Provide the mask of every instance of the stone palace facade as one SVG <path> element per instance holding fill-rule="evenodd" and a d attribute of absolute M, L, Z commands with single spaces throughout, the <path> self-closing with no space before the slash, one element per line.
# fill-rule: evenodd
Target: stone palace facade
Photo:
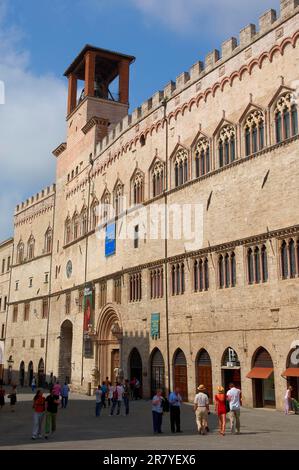
<path fill-rule="evenodd" d="M 26 386 L 36 374 L 40 385 L 54 377 L 68 381 L 75 390 L 89 393 L 105 378 L 136 377 L 141 381 L 143 396 L 148 397 L 154 389 L 180 387 L 185 400 L 192 400 L 198 383 L 206 384 L 211 399 L 218 385 L 234 382 L 242 388 L 245 406 L 282 408 L 287 383 L 292 384 L 297 398 L 299 391 L 299 216 L 299 148 L 298 125 L 299 79 L 299 0 L 281 0 L 280 15 L 271 9 L 261 16 L 258 29 L 253 23 L 241 30 L 239 40 L 231 38 L 223 43 L 221 53 L 216 49 L 206 56 L 204 63 L 198 62 L 129 114 L 129 68 L 135 57 L 86 45 L 65 72 L 69 84 L 66 122 L 67 138 L 53 152 L 57 162 L 56 183 L 16 206 L 13 239 L 0 244 L 0 369 L 3 381 Z M 113 97 L 108 85 L 118 77 L 120 93 Z M 192 242 L 185 230 L 189 219 L 196 228 Z M 158 236 L 153 236 L 152 226 L 159 226 Z M 84 88 L 78 99 L 78 86 L 80 80 Z"/>

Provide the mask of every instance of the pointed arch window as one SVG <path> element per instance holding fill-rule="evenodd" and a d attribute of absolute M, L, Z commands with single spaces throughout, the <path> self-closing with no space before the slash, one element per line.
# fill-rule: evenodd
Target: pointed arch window
<path fill-rule="evenodd" d="M 245 148 L 246 156 L 256 153 L 264 148 L 265 134 L 265 117 L 263 112 L 259 110 L 255 110 L 250 113 L 246 119 L 244 127 L 245 129 Z"/>
<path fill-rule="evenodd" d="M 294 136 L 298 134 L 298 117 L 297 106 L 294 102 L 294 97 L 293 93 L 289 92 L 280 97 L 277 102 L 275 110 L 275 118 L 276 140 L 277 143 Z"/>
<path fill-rule="evenodd" d="M 115 186 L 114 189 L 113 193 L 114 205 L 115 216 L 117 216 L 123 211 L 124 207 L 123 207 L 124 187 L 123 183 L 120 181 L 118 181 Z"/>
<path fill-rule="evenodd" d="M 137 170 L 134 175 L 132 181 L 132 196 L 133 203 L 134 205 L 141 204 L 144 200 L 144 177 L 143 173 L 139 170 Z"/>
<path fill-rule="evenodd" d="M 294 278 L 299 276 L 299 237 L 295 237 L 293 238 L 281 241 L 280 249 L 281 269 L 281 275 L 283 279 Z"/>
<path fill-rule="evenodd" d="M 174 169 L 175 188 L 182 185 L 188 181 L 188 152 L 184 149 L 180 149 L 176 154 L 173 161 Z"/>
<path fill-rule="evenodd" d="M 27 252 L 28 260 L 32 260 L 34 257 L 35 240 L 33 236 L 34 235 L 31 235 L 28 241 Z"/>
<path fill-rule="evenodd" d="M 67 244 L 71 242 L 71 235 L 72 231 L 71 222 L 70 218 L 68 217 L 65 222 L 65 244 Z"/>
<path fill-rule="evenodd" d="M 90 221 L 91 229 L 93 230 L 97 228 L 99 219 L 99 203 L 97 199 L 94 199 L 91 205 L 90 212 Z"/>
<path fill-rule="evenodd" d="M 171 272 L 172 278 L 171 282 L 172 288 L 172 295 L 179 295 L 184 294 L 185 290 L 185 268 L 184 263 L 179 263 L 175 265 L 172 265 Z"/>
<path fill-rule="evenodd" d="M 236 156 L 235 152 L 236 144 L 236 134 L 234 126 L 230 125 L 225 125 L 221 130 L 219 134 L 218 142 L 219 160 L 219 167 L 222 167 L 231 163 L 235 160 Z"/>
<path fill-rule="evenodd" d="M 152 191 L 153 197 L 157 196 L 163 193 L 164 189 L 164 164 L 159 160 L 157 160 L 154 165 L 151 172 L 152 182 Z"/>
<path fill-rule="evenodd" d="M 72 225 L 72 229 L 73 239 L 76 240 L 80 235 L 80 229 L 79 216 L 77 212 L 75 212 L 74 216 L 73 214 Z"/>
<path fill-rule="evenodd" d="M 52 242 L 53 234 L 52 229 L 53 228 L 49 227 L 46 232 L 45 235 L 45 253 L 51 253 L 52 249 Z"/>
<path fill-rule="evenodd" d="M 267 253 L 267 249 L 265 245 L 260 246 L 256 246 L 248 248 L 247 253 L 247 264 L 248 284 L 256 284 L 263 283 L 268 281 L 268 270 Z"/>
<path fill-rule="evenodd" d="M 201 137 L 197 143 L 195 151 L 195 174 L 196 178 L 197 178 L 206 174 L 210 172 L 210 145 L 208 139 L 204 137 Z"/>
<path fill-rule="evenodd" d="M 207 291 L 209 288 L 209 280 L 208 263 L 208 259 L 206 258 L 201 258 L 199 259 L 194 261 L 194 291 L 196 292 L 200 292 Z"/>
<path fill-rule="evenodd" d="M 81 233 L 82 236 L 86 235 L 88 231 L 88 211 L 86 206 L 84 206 L 81 211 L 80 217 Z"/>
<path fill-rule="evenodd" d="M 17 263 L 22 263 L 24 260 L 24 243 L 21 241 L 19 241 L 17 248 Z"/>
<path fill-rule="evenodd" d="M 101 203 L 101 223 L 105 224 L 109 220 L 110 214 L 110 200 L 111 196 L 109 191 L 107 190 L 105 190 L 103 196 L 102 194 Z"/>

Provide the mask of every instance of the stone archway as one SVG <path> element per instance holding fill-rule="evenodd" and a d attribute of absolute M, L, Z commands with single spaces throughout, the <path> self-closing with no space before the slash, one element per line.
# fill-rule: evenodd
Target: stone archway
<path fill-rule="evenodd" d="M 123 372 L 121 368 L 121 352 L 122 330 L 119 316 L 115 309 L 111 306 L 107 306 L 100 316 L 97 329 L 96 348 L 96 359 L 97 377 L 93 380 L 97 380 L 100 382 L 104 380 L 108 377 L 111 382 L 115 382 L 119 378 L 123 378 Z"/>
<path fill-rule="evenodd" d="M 61 382 L 71 383 L 72 367 L 72 353 L 73 331 L 73 326 L 71 320 L 66 320 L 61 324 L 60 335 L 59 360 L 58 376 Z"/>

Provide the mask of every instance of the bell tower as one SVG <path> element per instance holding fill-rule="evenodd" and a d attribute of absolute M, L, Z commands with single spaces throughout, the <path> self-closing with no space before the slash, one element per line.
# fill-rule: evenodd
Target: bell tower
<path fill-rule="evenodd" d="M 77 109 L 81 108 L 81 113 L 85 114 L 86 123 L 93 117 L 108 119 L 112 127 L 127 114 L 129 105 L 129 71 L 130 65 L 135 59 L 134 57 L 119 53 L 106 50 L 89 45 L 86 45 L 63 74 L 68 78 L 67 120 L 76 113 Z M 118 89 L 116 93 L 112 93 L 110 86 L 113 82 L 114 86 L 118 84 Z M 85 109 L 82 109 L 82 104 L 85 104 Z"/>

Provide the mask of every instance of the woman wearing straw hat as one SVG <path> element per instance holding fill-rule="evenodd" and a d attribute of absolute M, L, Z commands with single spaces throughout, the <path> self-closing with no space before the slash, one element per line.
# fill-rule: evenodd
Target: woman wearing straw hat
<path fill-rule="evenodd" d="M 219 426 L 219 432 L 223 437 L 225 433 L 226 423 L 226 397 L 224 388 L 222 386 L 218 386 L 218 394 L 215 395 L 215 410 L 218 416 Z"/>
<path fill-rule="evenodd" d="M 195 395 L 194 404 L 194 409 L 196 417 L 196 421 L 198 429 L 199 434 L 205 435 L 207 433 L 206 429 L 208 426 L 208 421 L 207 423 L 209 408 L 209 399 L 206 393 L 205 392 L 206 388 L 202 383 L 198 388 L 199 393 Z"/>

